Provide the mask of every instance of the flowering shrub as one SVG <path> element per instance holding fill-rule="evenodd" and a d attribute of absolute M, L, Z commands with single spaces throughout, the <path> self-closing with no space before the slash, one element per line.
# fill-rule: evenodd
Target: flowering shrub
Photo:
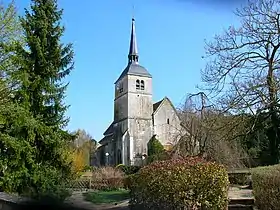
<path fill-rule="evenodd" d="M 131 192 L 131 202 L 132 208 L 149 209 L 178 209 L 182 208 L 193 209 L 201 209 L 199 208 L 215 210 L 213 209 L 221 210 L 226 208 L 227 204 L 227 195 L 229 182 L 226 168 L 215 163 L 209 162 L 197 157 L 193 157 L 189 158 L 182 158 L 155 162 L 142 168 L 139 172 L 133 175 L 129 176 L 127 182 Z"/>
<path fill-rule="evenodd" d="M 255 198 L 255 202 L 258 208 L 261 209 L 279 209 L 280 203 L 280 199 L 279 201 L 280 195 L 280 165 L 273 165 L 275 166 L 259 167 L 252 169 L 253 194 Z"/>

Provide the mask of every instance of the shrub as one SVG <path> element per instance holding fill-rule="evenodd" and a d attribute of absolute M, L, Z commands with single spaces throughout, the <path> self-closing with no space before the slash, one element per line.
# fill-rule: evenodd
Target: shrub
<path fill-rule="evenodd" d="M 130 175 L 136 173 L 140 170 L 141 167 L 139 166 L 128 166 L 121 164 L 120 164 L 116 166 L 116 168 L 121 170 L 121 171 L 125 173 L 125 175 Z"/>
<path fill-rule="evenodd" d="M 243 185 L 244 185 L 248 184 L 249 176 L 248 174 L 244 173 L 229 173 L 229 180 L 230 184 Z"/>
<path fill-rule="evenodd" d="M 44 166 L 39 166 L 33 171 L 32 178 L 33 178 L 35 183 L 37 182 L 41 184 L 40 185 L 33 187 L 31 186 L 25 189 L 22 194 L 25 197 L 33 198 L 33 199 L 41 201 L 58 202 L 65 200 L 66 198 L 70 196 L 72 192 L 67 188 L 69 182 L 73 179 L 68 179 L 71 177 L 66 177 L 63 173 L 63 171 L 58 170 L 52 166 L 47 164 L 44 168 Z"/>
<path fill-rule="evenodd" d="M 103 168 L 99 168 L 93 171 L 92 178 L 92 188 L 100 190 L 116 190 L 124 187 L 123 181 L 124 177 L 124 173 L 119 169 L 112 167 L 101 167 Z"/>
<path fill-rule="evenodd" d="M 215 209 L 220 210 L 226 208 L 227 204 L 228 178 L 226 169 L 222 166 L 211 162 L 207 162 L 200 158 L 196 157 L 190 158 L 181 158 L 164 161 L 158 161 L 144 167 L 136 174 L 130 176 L 126 182 L 130 189 L 131 197 L 131 206 L 142 209 L 172 209 L 189 208 L 193 209 L 202 207 L 204 209 Z"/>
<path fill-rule="evenodd" d="M 154 135 L 148 143 L 148 156 L 155 155 L 162 153 L 164 151 L 164 147 L 160 142 Z"/>
<path fill-rule="evenodd" d="M 280 195 L 280 165 L 276 165 L 274 166 L 260 167 L 253 169 L 252 170 L 253 193 L 253 194 L 255 198 L 256 204 L 259 209 L 265 209 L 270 210 L 279 209 L 280 203 L 280 199 L 279 201 Z"/>
<path fill-rule="evenodd" d="M 149 164 L 156 161 L 168 160 L 171 159 L 172 155 L 170 152 L 166 151 L 162 151 L 161 153 L 157 154 L 155 154 L 148 156 L 147 161 L 148 165 Z"/>

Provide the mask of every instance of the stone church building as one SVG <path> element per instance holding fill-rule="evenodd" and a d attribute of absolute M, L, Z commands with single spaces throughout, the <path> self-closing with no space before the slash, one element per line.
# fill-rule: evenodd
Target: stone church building
<path fill-rule="evenodd" d="M 132 165 L 139 165 L 147 155 L 147 145 L 150 139 L 155 135 L 165 148 L 170 148 L 178 137 L 181 129 L 181 123 L 176 110 L 170 100 L 166 97 L 154 104 L 152 98 L 153 94 L 152 87 L 152 76 L 144 67 L 139 64 L 139 56 L 137 47 L 135 27 L 135 20 L 132 18 L 132 25 L 128 58 L 128 64 L 115 83 L 114 114 L 114 118 L 112 122 L 104 133 L 104 137 L 99 142 L 100 146 L 98 147 L 97 154 L 98 165 L 115 165 L 119 164 Z"/>

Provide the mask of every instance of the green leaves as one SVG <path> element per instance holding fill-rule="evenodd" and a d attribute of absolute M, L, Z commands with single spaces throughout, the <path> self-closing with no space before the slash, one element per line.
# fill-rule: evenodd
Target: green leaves
<path fill-rule="evenodd" d="M 63 102 L 67 85 L 61 82 L 70 72 L 73 67 L 73 53 L 71 45 L 64 45 L 59 42 L 65 28 L 59 24 L 62 15 L 62 11 L 58 9 L 56 0 L 33 0 L 31 8 L 19 22 L 13 3 L 6 9 L 0 5 L 0 28 L 5 30 L 0 30 L 0 154 L 0 189 L 9 192 L 16 192 L 38 198 L 49 196 L 64 199 L 67 180 L 72 178 L 71 165 L 66 155 L 69 144 L 73 136 L 61 129 L 68 123 L 65 114 L 67 107 Z"/>
<path fill-rule="evenodd" d="M 252 170 L 252 174 L 253 192 L 256 202 L 256 204 L 259 209 L 275 209 L 279 208 L 280 204 L 279 198 L 280 196 L 280 165 L 273 165 L 275 166 L 261 167 L 255 168 Z"/>
<path fill-rule="evenodd" d="M 67 85 L 62 83 L 66 76 L 69 75 L 73 67 L 73 61 L 74 53 L 72 49 L 72 44 L 62 44 L 60 41 L 64 31 L 64 27 L 60 25 L 60 20 L 62 16 L 62 10 L 58 10 L 57 1 L 55 0 L 46 1 L 36 0 L 32 1 L 31 11 L 26 11 L 25 17 L 21 18 L 22 27 L 23 27 L 26 38 L 27 46 L 18 52 L 22 69 L 20 69 L 19 78 L 22 82 L 22 86 L 18 93 L 18 98 L 32 113 L 37 119 L 40 115 L 41 120 L 48 126 L 54 126 L 58 128 L 64 128 L 69 120 L 65 116 L 65 112 L 69 106 L 63 104 L 63 101 Z M 28 81 L 24 82 L 27 77 Z"/>
<path fill-rule="evenodd" d="M 215 209 L 219 210 L 224 208 L 227 204 L 228 177 L 226 169 L 222 166 L 211 162 L 208 162 L 196 157 L 182 158 L 164 161 L 159 161 L 144 167 L 137 173 L 129 177 L 129 186 L 131 191 L 132 201 L 132 205 L 141 206 L 142 208 L 153 209 L 175 209 L 185 207 L 192 207 L 192 208 L 201 206 L 207 209 Z"/>

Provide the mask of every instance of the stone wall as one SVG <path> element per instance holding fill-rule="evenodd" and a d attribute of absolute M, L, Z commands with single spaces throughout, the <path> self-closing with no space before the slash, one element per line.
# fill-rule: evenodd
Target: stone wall
<path fill-rule="evenodd" d="M 154 114 L 154 135 L 155 133 L 157 139 L 164 145 L 168 146 L 169 145 L 173 145 L 178 139 L 182 133 L 182 128 L 180 124 L 181 122 L 172 105 L 168 99 L 164 99 L 164 100 L 161 105 L 158 109 Z"/>

